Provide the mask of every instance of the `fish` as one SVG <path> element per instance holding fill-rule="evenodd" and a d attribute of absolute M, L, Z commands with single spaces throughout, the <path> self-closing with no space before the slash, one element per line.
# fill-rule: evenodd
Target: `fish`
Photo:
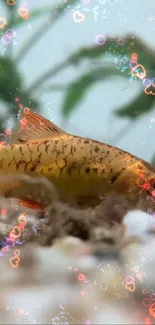
<path fill-rule="evenodd" d="M 142 208 L 146 210 L 155 204 L 155 168 L 150 164 L 144 160 L 116 147 L 92 139 L 70 134 L 62 130 L 52 122 L 27 107 L 25 107 L 22 111 L 19 125 L 17 129 L 11 132 L 9 143 L 0 145 L 0 177 L 4 177 L 24 175 L 34 178 L 38 177 L 47 179 L 50 183 L 54 185 L 58 193 L 60 200 L 74 206 L 83 208 L 97 206 L 109 193 L 115 193 L 125 196 L 131 203 L 133 207 L 137 207 L 138 203 L 143 201 Z M 7 197 L 13 197 L 21 205 L 36 209 L 44 210 L 46 203 L 37 203 L 37 195 L 33 196 L 34 189 L 36 189 L 38 185 L 31 187 L 31 196 L 28 197 L 28 188 L 27 193 L 22 190 L 23 186 L 23 182 L 19 179 L 14 180 L 10 178 L 10 180 L 0 181 L 0 195 Z"/>

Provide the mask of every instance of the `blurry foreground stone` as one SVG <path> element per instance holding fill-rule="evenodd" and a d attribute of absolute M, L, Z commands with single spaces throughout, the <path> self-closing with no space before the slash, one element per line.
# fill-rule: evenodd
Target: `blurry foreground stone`
<path fill-rule="evenodd" d="M 1 272 L 0 283 L 0 324 L 109 324 L 155 324 L 155 290 L 154 286 L 155 280 L 155 226 L 154 218 L 146 213 L 136 210 L 130 212 L 131 208 L 126 200 L 117 196 L 111 196 L 94 209 L 81 210 L 72 208 L 60 202 L 55 193 L 51 191 L 51 200 L 49 195 L 49 204 L 44 214 L 17 206 L 11 198 L 0 198 L 0 223 L 1 249 L 0 268 Z"/>
<path fill-rule="evenodd" d="M 37 247 L 31 244 L 28 244 L 20 249 L 20 261 L 18 267 L 13 268 L 9 262 L 10 257 L 14 255 L 12 250 L 0 259 L 1 276 L 0 287 L 1 292 L 0 313 L 0 323 L 3 324 L 103 324 L 144 324 L 146 318 L 152 319 L 149 313 L 149 307 L 143 307 L 143 300 L 146 296 L 146 305 L 149 301 L 152 305 L 154 300 L 153 292 L 148 290 L 153 290 L 152 283 L 153 278 L 147 281 L 147 264 L 142 268 L 138 264 L 136 250 L 143 250 L 143 246 L 135 245 L 132 252 L 132 244 L 128 245 L 129 259 L 126 255 L 126 251 L 119 252 L 122 256 L 122 260 L 114 259 L 108 252 L 101 261 L 93 256 L 94 247 L 72 237 L 56 241 L 52 247 Z M 149 267 L 151 271 L 152 266 L 150 261 Z M 146 278 L 142 274 L 146 272 Z M 136 278 L 140 272 L 142 275 Z M 146 293 L 142 293 L 145 287 Z"/>

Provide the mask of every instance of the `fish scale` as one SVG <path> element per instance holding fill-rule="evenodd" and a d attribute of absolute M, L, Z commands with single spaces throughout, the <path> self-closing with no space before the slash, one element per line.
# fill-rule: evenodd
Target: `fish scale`
<path fill-rule="evenodd" d="M 127 197 L 132 202 L 134 207 L 143 198 L 144 202 L 148 197 L 152 198 L 151 190 L 154 190 L 155 169 L 149 164 L 143 160 L 120 149 L 97 141 L 69 134 L 64 132 L 51 122 L 27 108 L 23 112 L 25 126 L 12 133 L 10 144 L 0 146 L 0 175 L 13 175 L 24 174 L 33 177 L 45 177 L 55 185 L 61 199 L 67 202 L 73 202 L 83 204 L 83 206 L 91 206 L 99 203 L 100 198 L 111 192 L 116 192 Z M 15 186 L 14 182 L 6 182 L 0 185 L 0 194 L 8 195 L 8 189 L 12 191 L 15 188 L 20 188 L 24 185 L 18 181 Z M 137 170 L 139 174 L 143 174 L 151 185 L 149 190 L 140 188 L 137 183 L 138 175 Z M 33 192 L 31 188 L 31 194 L 33 199 Z"/>

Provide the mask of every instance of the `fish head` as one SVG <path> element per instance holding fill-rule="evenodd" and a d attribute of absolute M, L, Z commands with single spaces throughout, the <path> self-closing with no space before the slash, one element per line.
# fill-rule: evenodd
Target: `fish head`
<path fill-rule="evenodd" d="M 155 170 L 150 166 L 148 166 L 149 170 L 147 172 L 145 177 L 145 173 L 144 175 L 143 192 L 144 192 L 148 202 L 150 208 L 155 211 Z M 143 175 L 142 173 L 141 178 Z"/>
<path fill-rule="evenodd" d="M 153 210 L 155 211 L 155 168 L 153 168 L 150 164 L 146 162 L 141 160 L 124 169 L 121 173 L 114 185 L 117 192 L 118 193 L 122 195 L 125 195 L 128 200 L 132 203 L 133 207 L 138 207 L 144 211 Z"/>
<path fill-rule="evenodd" d="M 138 202 L 139 206 L 142 210 L 149 211 L 155 211 L 155 168 L 148 163 L 149 162 L 142 161 L 137 162 L 132 168 L 133 173 L 132 173 L 134 181 L 133 181 L 137 195 Z"/>

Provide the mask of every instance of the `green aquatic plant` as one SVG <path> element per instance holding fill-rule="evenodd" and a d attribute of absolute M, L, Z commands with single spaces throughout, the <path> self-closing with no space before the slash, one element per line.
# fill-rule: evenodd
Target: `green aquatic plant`
<path fill-rule="evenodd" d="M 14 57 L 12 53 L 12 44 L 10 43 L 3 55 L 0 55 L 0 100 L 4 102 L 7 106 L 7 114 L 17 114 L 19 108 L 19 104 L 35 109 L 40 109 L 40 105 L 39 96 L 42 91 L 47 92 L 61 92 L 63 97 L 61 110 L 63 118 L 67 119 L 72 112 L 78 107 L 87 94 L 89 97 L 89 90 L 93 91 L 93 87 L 98 83 L 104 82 L 108 79 L 124 78 L 127 80 L 132 80 L 137 79 L 141 84 L 141 89 L 131 101 L 127 101 L 123 107 L 117 107 L 114 111 L 114 115 L 121 118 L 129 118 L 130 121 L 136 121 L 144 114 L 146 114 L 154 108 L 155 98 L 151 92 L 145 92 L 145 87 L 155 76 L 155 51 L 148 46 L 143 40 L 136 36 L 130 35 L 125 35 L 120 43 L 120 36 L 116 37 L 106 36 L 104 42 L 96 43 L 91 46 L 81 48 L 72 53 L 60 62 L 53 64 L 43 74 L 38 76 L 26 89 L 24 85 L 24 77 L 19 65 L 28 52 L 53 26 L 56 22 L 60 21 L 61 17 L 66 14 L 67 8 L 70 3 L 75 6 L 79 0 L 69 0 L 58 7 L 49 6 L 37 9 L 29 13 L 29 18 L 25 20 L 19 16 L 18 11 L 19 4 L 17 0 L 15 6 L 8 6 L 6 1 L 2 1 L 7 8 L 8 14 L 7 23 L 1 31 L 0 35 L 1 39 L 10 28 L 16 30 L 28 24 L 32 21 L 42 16 L 47 16 L 49 24 L 42 23 L 38 29 L 34 30 L 27 41 L 23 41 L 23 45 Z M 73 67 L 78 70 L 83 62 L 87 62 L 88 69 L 69 83 L 65 84 L 50 82 L 62 72 L 66 71 L 69 67 Z M 146 74 L 145 78 L 138 79 L 132 74 L 130 61 L 133 53 L 137 55 L 139 64 L 145 68 Z M 0 117 L 0 132 L 4 131 L 6 115 Z M 59 15 L 55 15 L 56 9 Z"/>

